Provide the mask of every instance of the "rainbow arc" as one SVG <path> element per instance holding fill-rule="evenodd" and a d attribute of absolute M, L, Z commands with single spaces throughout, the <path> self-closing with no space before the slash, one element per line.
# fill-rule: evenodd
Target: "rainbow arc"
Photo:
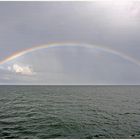
<path fill-rule="evenodd" d="M 76 46 L 85 47 L 94 49 L 95 48 L 100 49 L 102 51 L 110 53 L 118 56 L 126 60 L 139 66 L 140 66 L 140 61 L 137 60 L 132 57 L 121 52 L 115 50 L 111 48 L 98 46 L 96 45 L 87 44 L 77 43 L 52 43 L 50 44 L 44 45 L 32 47 L 28 49 L 22 50 L 24 51 L 17 52 L 8 57 L 1 61 L 0 60 L 0 65 L 2 65 L 19 57 L 32 52 L 42 49 L 61 46 L 67 46 L 65 47 Z"/>

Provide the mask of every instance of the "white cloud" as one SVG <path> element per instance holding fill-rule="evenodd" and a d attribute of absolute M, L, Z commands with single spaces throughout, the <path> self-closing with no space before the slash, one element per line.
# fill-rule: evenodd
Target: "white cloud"
<path fill-rule="evenodd" d="M 35 73 L 35 71 L 34 73 L 32 68 L 29 67 L 31 66 L 25 66 L 17 64 L 13 64 L 12 66 L 8 66 L 8 71 L 14 72 L 18 74 L 25 75 L 34 75 Z"/>

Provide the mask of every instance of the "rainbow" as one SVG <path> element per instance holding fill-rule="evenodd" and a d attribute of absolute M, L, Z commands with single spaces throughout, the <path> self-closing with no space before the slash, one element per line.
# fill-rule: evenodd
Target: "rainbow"
<path fill-rule="evenodd" d="M 120 52 L 108 47 L 103 47 L 95 45 L 88 44 L 76 43 L 53 43 L 45 45 L 44 45 L 28 48 L 30 49 L 26 49 L 19 52 L 17 52 L 8 57 L 1 61 L 0 60 L 0 65 L 4 64 L 15 59 L 28 53 L 42 49 L 53 47 L 62 46 L 77 46 L 91 48 L 97 48 L 101 50 L 102 51 L 110 53 L 118 56 L 126 60 L 139 66 L 140 66 L 140 61 L 137 60 L 128 55 L 124 54 L 125 53 Z"/>

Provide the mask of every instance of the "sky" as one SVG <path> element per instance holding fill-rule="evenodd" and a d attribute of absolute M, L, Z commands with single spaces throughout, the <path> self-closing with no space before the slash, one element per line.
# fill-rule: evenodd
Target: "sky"
<path fill-rule="evenodd" d="M 112 0 L 108 1 L 92 1 L 88 2 L 84 1 L 80 2 L 73 1 L 51 2 L 47 1 L 39 2 L 7 2 L 0 2 L 0 84 L 20 84 L 63 85 L 108 85 L 140 84 L 140 39 L 139 40 L 140 32 L 140 2 L 131 0 L 126 1 L 120 0 L 115 1 Z"/>

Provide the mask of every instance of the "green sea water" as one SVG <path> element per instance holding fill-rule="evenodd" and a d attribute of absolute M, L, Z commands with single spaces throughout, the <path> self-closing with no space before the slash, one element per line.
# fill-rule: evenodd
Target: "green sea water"
<path fill-rule="evenodd" d="M 0 86 L 0 138 L 41 138 L 106 138 L 140 138 L 140 86 Z"/>

